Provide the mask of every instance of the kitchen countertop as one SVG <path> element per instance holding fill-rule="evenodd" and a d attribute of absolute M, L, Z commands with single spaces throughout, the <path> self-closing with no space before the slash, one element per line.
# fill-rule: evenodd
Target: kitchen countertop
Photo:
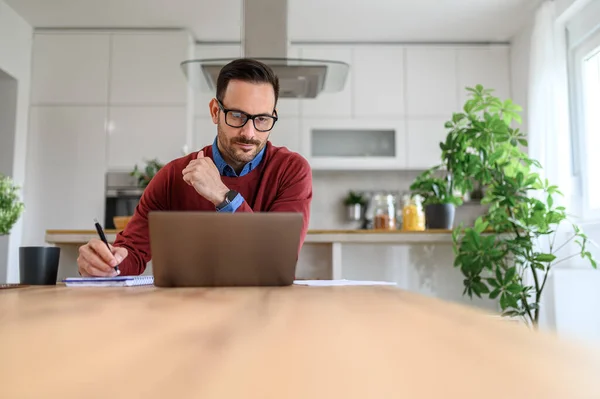
<path fill-rule="evenodd" d="M 304 243 L 372 243 L 407 244 L 414 243 L 418 244 L 423 243 L 441 243 L 452 244 L 451 230 L 430 230 L 415 232 L 407 232 L 399 230 L 388 231 L 384 230 L 330 230 L 310 229 Z M 98 237 L 95 230 L 47 230 L 45 237 L 47 243 L 60 245 L 61 244 L 82 244 L 88 242 L 90 239 Z M 105 230 L 107 241 L 114 242 L 118 230 Z"/>

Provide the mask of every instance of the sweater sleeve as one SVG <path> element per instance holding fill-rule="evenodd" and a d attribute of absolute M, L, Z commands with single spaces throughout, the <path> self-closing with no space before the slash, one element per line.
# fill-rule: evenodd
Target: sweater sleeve
<path fill-rule="evenodd" d="M 168 195 L 170 184 L 170 175 L 173 169 L 169 165 L 160 169 L 145 189 L 131 219 L 127 224 L 125 229 L 117 234 L 116 240 L 113 245 L 116 247 L 123 247 L 128 251 L 128 255 L 119 266 L 121 275 L 140 275 L 145 271 L 147 264 L 151 259 L 148 222 L 148 212 L 155 210 L 164 210 L 168 209 Z"/>
<path fill-rule="evenodd" d="M 285 169 L 277 189 L 277 194 L 274 201 L 267 210 L 269 212 L 282 212 L 301 213 L 303 216 L 303 223 L 298 251 L 299 254 L 307 234 L 310 217 L 310 208 L 313 195 L 312 186 L 312 172 L 308 161 L 299 155 L 294 157 L 286 164 Z M 245 200 L 235 212 L 254 212 Z"/>

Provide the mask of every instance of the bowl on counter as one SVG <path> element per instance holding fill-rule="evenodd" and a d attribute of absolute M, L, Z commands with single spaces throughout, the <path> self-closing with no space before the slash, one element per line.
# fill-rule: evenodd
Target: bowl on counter
<path fill-rule="evenodd" d="M 113 218 L 113 222 L 115 226 L 115 229 L 119 230 L 123 230 L 132 217 L 133 216 L 116 216 L 114 217 Z"/>

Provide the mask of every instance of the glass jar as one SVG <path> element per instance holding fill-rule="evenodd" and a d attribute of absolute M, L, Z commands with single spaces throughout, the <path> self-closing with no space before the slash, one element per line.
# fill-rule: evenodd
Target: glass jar
<path fill-rule="evenodd" d="M 397 230 L 396 219 L 396 208 L 394 195 L 390 194 L 379 194 L 374 197 L 374 217 L 373 228 L 380 230 Z"/>
<path fill-rule="evenodd" d="M 402 216 L 403 223 L 402 224 L 402 231 L 425 231 L 425 216 L 422 204 L 422 197 L 418 195 L 411 197 L 409 195 L 405 195 Z"/>

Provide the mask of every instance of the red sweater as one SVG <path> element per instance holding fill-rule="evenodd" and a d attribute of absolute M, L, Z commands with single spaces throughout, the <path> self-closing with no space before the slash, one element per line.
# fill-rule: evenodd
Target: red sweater
<path fill-rule="evenodd" d="M 304 221 L 298 251 L 300 251 L 307 233 L 312 195 L 312 174 L 308 162 L 301 156 L 282 147 L 275 147 L 268 141 L 263 158 L 257 167 L 244 176 L 238 177 L 220 176 L 225 185 L 241 194 L 245 201 L 235 212 L 302 212 Z M 113 246 L 127 248 L 128 255 L 119 266 L 122 275 L 138 275 L 144 272 L 146 265 L 152 258 L 149 243 L 148 212 L 154 210 L 163 210 L 216 211 L 215 206 L 197 193 L 193 187 L 184 182 L 181 172 L 191 160 L 197 158 L 197 152 L 169 162 L 158 172 L 145 189 L 132 218 L 123 231 L 118 233 Z M 208 146 L 203 149 L 205 157 L 212 157 L 212 146 Z"/>

